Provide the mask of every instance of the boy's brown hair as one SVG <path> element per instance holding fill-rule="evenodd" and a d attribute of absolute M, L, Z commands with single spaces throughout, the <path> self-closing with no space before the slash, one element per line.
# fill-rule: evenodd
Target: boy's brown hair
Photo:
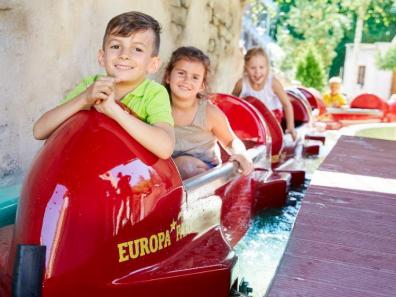
<path fill-rule="evenodd" d="M 152 17 L 146 14 L 140 12 L 134 11 L 130 11 L 132 12 L 127 12 L 114 17 L 110 20 L 108 24 L 104 36 L 102 46 L 104 50 L 106 39 L 109 35 L 113 35 L 118 36 L 127 37 L 135 32 L 140 31 L 151 30 L 154 34 L 154 40 L 153 51 L 152 56 L 158 56 L 159 52 L 161 27 L 159 23 Z"/>
<path fill-rule="evenodd" d="M 172 71 L 178 61 L 183 60 L 197 62 L 201 63 L 204 67 L 205 71 L 203 81 L 205 88 L 206 93 L 209 88 L 208 84 L 210 72 L 210 60 L 208 56 L 199 49 L 191 46 L 188 47 L 180 47 L 175 50 L 172 54 L 170 60 L 166 66 L 162 84 L 165 86 L 169 94 L 171 94 L 170 87 L 166 80 L 169 78 Z M 205 94 L 198 94 L 198 97 L 201 98 L 205 96 Z"/>

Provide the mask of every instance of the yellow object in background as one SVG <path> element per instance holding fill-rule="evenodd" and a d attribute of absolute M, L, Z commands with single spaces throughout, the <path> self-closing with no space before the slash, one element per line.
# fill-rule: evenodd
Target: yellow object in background
<path fill-rule="evenodd" d="M 341 107 L 341 106 L 346 104 L 347 103 L 345 97 L 342 95 L 341 90 L 341 86 L 342 82 L 341 78 L 337 77 L 331 77 L 329 81 L 329 86 L 330 90 L 328 93 L 324 94 L 323 98 L 324 102 L 327 107 Z"/>
<path fill-rule="evenodd" d="M 338 93 L 335 94 L 327 93 L 325 95 L 324 93 L 323 100 L 324 102 L 327 107 L 341 107 L 341 106 L 346 104 L 346 100 L 344 96 L 342 94 Z"/>

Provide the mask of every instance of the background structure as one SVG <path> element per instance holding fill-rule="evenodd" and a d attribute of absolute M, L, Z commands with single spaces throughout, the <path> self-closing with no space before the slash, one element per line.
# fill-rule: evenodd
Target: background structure
<path fill-rule="evenodd" d="M 21 178 L 30 165 L 35 154 L 42 145 L 41 141 L 34 140 L 32 133 L 32 125 L 42 113 L 58 104 L 62 97 L 81 80 L 83 76 L 103 72 L 97 63 L 97 52 L 100 47 L 107 22 L 114 16 L 126 11 L 137 10 L 151 15 L 161 23 L 163 30 L 160 55 L 165 65 L 173 49 L 182 45 L 192 45 L 200 48 L 210 55 L 213 65 L 212 91 L 230 92 L 235 82 L 242 73 L 242 54 L 239 44 L 242 16 L 246 0 L 117 0 L 113 1 L 99 0 L 44 0 L 40 1 L 20 0 L 0 0 L 0 82 L 1 86 L 0 109 L 0 184 L 12 183 L 16 178 Z M 153 78 L 160 81 L 163 69 Z"/>

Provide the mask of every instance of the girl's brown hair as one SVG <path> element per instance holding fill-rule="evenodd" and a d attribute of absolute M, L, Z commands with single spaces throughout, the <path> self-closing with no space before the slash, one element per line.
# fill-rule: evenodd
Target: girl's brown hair
<path fill-rule="evenodd" d="M 162 83 L 168 91 L 169 95 L 171 94 L 170 85 L 166 82 L 170 76 L 171 72 L 175 66 L 178 61 L 183 60 L 191 61 L 200 63 L 204 66 L 205 70 L 203 81 L 205 88 L 205 93 L 208 91 L 208 83 L 210 72 L 210 58 L 199 49 L 191 46 L 189 47 L 180 47 L 175 50 L 172 54 L 170 60 L 166 66 L 164 75 Z M 203 94 L 199 93 L 197 96 L 200 98 L 204 97 L 207 94 Z"/>

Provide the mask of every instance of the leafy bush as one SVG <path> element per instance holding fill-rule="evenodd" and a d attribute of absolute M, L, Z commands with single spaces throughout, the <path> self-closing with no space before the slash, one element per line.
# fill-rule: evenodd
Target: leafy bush
<path fill-rule="evenodd" d="M 324 86 L 325 76 L 322 64 L 319 57 L 314 53 L 312 49 L 309 49 L 304 57 L 298 62 L 297 69 L 296 77 L 301 83 L 303 85 L 307 87 L 312 87 L 322 92 Z"/>
<path fill-rule="evenodd" d="M 396 71 L 396 45 L 393 45 L 385 54 L 383 57 L 381 56 L 378 57 L 377 62 L 378 66 L 382 69 L 385 70 L 389 70 Z"/>

